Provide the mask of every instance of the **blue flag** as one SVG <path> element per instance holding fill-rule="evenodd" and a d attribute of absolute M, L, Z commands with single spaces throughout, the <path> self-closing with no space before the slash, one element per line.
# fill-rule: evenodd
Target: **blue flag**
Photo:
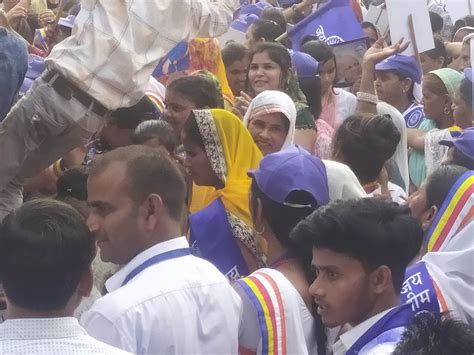
<path fill-rule="evenodd" d="M 310 36 L 326 42 L 330 45 L 343 42 L 359 39 L 365 37 L 364 33 L 354 13 L 350 4 L 350 0 L 327 0 L 326 4 L 316 11 L 295 25 L 292 29 L 288 31 L 288 35 L 292 42 L 293 46 L 293 50 L 299 50 L 302 42 L 305 37 Z"/>

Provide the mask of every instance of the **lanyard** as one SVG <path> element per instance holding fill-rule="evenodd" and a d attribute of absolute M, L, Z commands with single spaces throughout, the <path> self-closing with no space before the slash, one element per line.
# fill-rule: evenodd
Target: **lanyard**
<path fill-rule="evenodd" d="M 125 285 L 132 279 L 141 272 L 147 268 L 167 260 L 169 260 L 192 254 L 191 253 L 189 248 L 180 248 L 182 249 L 177 249 L 166 252 L 152 257 L 148 259 L 130 272 L 126 277 L 121 286 Z"/>

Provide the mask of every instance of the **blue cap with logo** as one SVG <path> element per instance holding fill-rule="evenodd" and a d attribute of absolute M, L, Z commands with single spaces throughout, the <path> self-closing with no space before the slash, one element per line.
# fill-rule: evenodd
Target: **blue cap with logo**
<path fill-rule="evenodd" d="M 474 160 L 474 127 L 469 127 L 471 128 L 467 128 L 460 132 L 456 131 L 451 132 L 452 138 L 450 139 L 443 140 L 439 142 L 440 145 L 444 145 L 450 147 L 456 147 L 458 151 L 462 153 L 466 157 L 471 160 Z"/>
<path fill-rule="evenodd" d="M 318 75 L 319 67 L 319 62 L 310 55 L 306 53 L 298 51 L 292 51 L 291 56 L 292 62 L 296 70 L 298 77 L 314 77 Z"/>
<path fill-rule="evenodd" d="M 278 203 L 295 207 L 308 207 L 310 206 L 297 206 L 286 200 L 293 191 L 306 191 L 314 200 L 310 207 L 317 208 L 329 202 L 329 192 L 326 168 L 323 162 L 299 146 L 294 145 L 286 149 L 279 152 L 267 155 L 261 160 L 259 168 L 248 172 L 248 175 L 252 177 L 262 192 L 269 198 Z"/>
<path fill-rule="evenodd" d="M 398 54 L 392 56 L 377 64 L 374 68 L 378 71 L 394 70 L 395 71 L 404 77 L 407 77 L 411 79 L 416 83 L 420 84 L 422 79 L 422 72 L 421 68 L 416 59 L 410 56 L 406 56 Z"/>

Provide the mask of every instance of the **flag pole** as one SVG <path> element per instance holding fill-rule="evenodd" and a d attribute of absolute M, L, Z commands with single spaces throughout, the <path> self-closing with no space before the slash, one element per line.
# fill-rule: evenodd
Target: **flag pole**
<path fill-rule="evenodd" d="M 411 37 L 410 39 L 414 49 L 415 54 L 415 58 L 420 66 L 421 68 L 421 61 L 417 44 L 414 27 L 412 14 L 411 13 L 408 17 L 408 21 L 410 36 Z"/>
<path fill-rule="evenodd" d="M 289 33 L 285 32 L 284 33 L 280 35 L 280 36 L 275 39 L 275 41 L 280 43 L 288 38 L 288 34 Z"/>
<path fill-rule="evenodd" d="M 469 15 L 472 15 L 473 14 L 472 9 L 472 4 L 471 0 L 467 0 L 468 3 Z"/>

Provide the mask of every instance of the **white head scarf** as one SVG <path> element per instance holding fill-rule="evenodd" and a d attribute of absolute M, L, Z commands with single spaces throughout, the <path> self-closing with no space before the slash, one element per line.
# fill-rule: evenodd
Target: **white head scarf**
<path fill-rule="evenodd" d="M 392 118 L 393 122 L 399 131 L 401 136 L 400 141 L 394 154 L 392 158 L 396 164 L 405 185 L 405 192 L 408 192 L 410 182 L 409 178 L 408 161 L 407 138 L 407 131 L 406 124 L 405 120 L 400 112 L 394 107 L 384 102 L 379 102 L 377 105 L 377 110 L 378 114 L 389 114 Z"/>
<path fill-rule="evenodd" d="M 368 197 L 357 178 L 350 168 L 346 165 L 341 163 L 329 160 L 322 160 L 326 168 L 328 183 L 330 201 L 340 200 L 338 199 L 346 200 L 355 198 Z"/>
<path fill-rule="evenodd" d="M 249 122 L 255 117 L 259 115 L 273 113 L 282 113 L 289 121 L 289 129 L 281 150 L 285 149 L 292 145 L 294 139 L 296 120 L 297 113 L 295 105 L 292 99 L 286 94 L 280 91 L 270 90 L 266 90 L 255 97 L 250 104 L 248 109 L 244 117 L 243 123 L 247 127 L 249 126 Z"/>

